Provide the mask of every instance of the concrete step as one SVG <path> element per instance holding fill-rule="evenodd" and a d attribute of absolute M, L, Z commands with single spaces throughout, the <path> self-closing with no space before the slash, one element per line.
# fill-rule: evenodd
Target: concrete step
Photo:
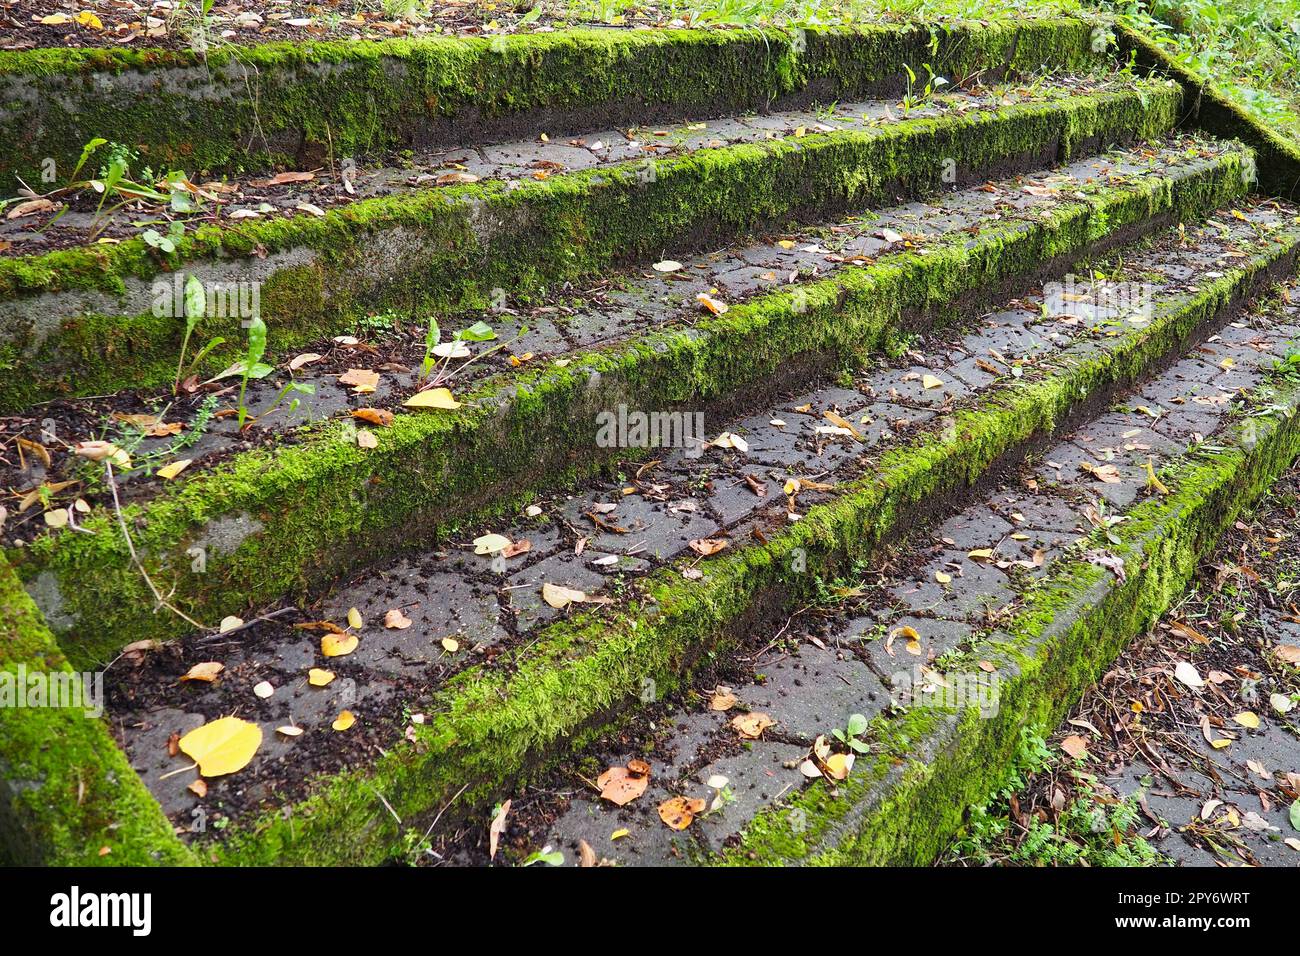
<path fill-rule="evenodd" d="M 742 437 L 713 443 L 701 456 L 680 448 L 567 494 L 538 499 L 536 515 L 466 528 L 443 549 L 367 569 L 312 605 L 274 615 L 235 635 L 196 634 L 110 670 L 110 710 L 132 764 L 176 825 L 189 828 L 196 805 L 203 809 L 199 851 L 223 862 L 358 862 L 385 858 L 454 803 L 453 818 L 483 811 L 538 765 L 580 743 L 611 721 L 622 727 L 684 687 L 691 670 L 709 670 L 720 652 L 792 633 L 780 623 L 862 562 L 882 560 L 881 544 L 936 514 L 1035 449 L 1049 448 L 1034 471 L 1039 492 L 1083 478 L 1108 501 L 1106 513 L 1128 509 L 1142 488 L 1135 456 L 1168 466 L 1170 496 L 1149 503 L 1162 508 L 1218 487 L 1184 477 L 1178 442 L 1194 431 L 1211 435 L 1232 394 L 1255 384 L 1287 350 L 1295 331 L 1284 321 L 1267 333 L 1227 326 L 1248 296 L 1292 269 L 1299 236 L 1291 206 L 1262 202 L 1223 210 L 1200 227 L 1185 227 L 1090 265 L 1095 283 L 1065 282 L 1013 300 L 966 328 L 937 331 L 847 383 L 798 394 L 728 421 L 719 431 Z M 922 633 L 919 662 L 978 636 L 978 656 L 1009 680 L 1044 673 L 1031 654 L 1006 651 L 1022 634 L 1012 580 L 996 561 L 1024 560 L 1026 578 L 1051 582 L 1058 541 L 1027 519 L 1028 542 L 1000 535 L 990 563 L 974 563 L 963 536 L 925 556 L 953 581 L 886 582 L 889 602 L 867 601 L 863 614 L 944 620 Z M 207 796 L 197 800 L 166 740 L 220 714 L 237 712 L 263 725 L 265 744 L 245 772 L 208 781 Z M 358 650 L 343 658 L 320 658 L 319 634 L 292 624 L 328 620 L 344 627 L 354 607 L 360 618 Z M 1132 581 L 1150 582 L 1123 535 L 1156 527 L 1135 513 L 1110 544 Z M 474 555 L 473 539 L 490 532 L 530 545 L 510 558 Z M 1064 588 L 1082 584 L 1090 600 L 1108 572 L 1069 563 Z M 176 683 L 194 663 L 221 660 L 227 671 L 215 684 Z M 545 584 L 574 589 L 603 603 L 554 608 L 544 598 Z M 1208 456 L 1236 476 L 1239 459 L 1215 443 L 1197 442 L 1188 469 Z M 792 700 L 789 727 L 805 704 L 819 722 L 842 700 L 818 684 L 816 704 Z M 891 741 L 921 742 L 935 710 L 920 709 Z M 866 691 L 855 712 L 887 719 L 885 696 Z M 336 671 L 335 683 L 315 689 L 304 680 L 312 665 Z M 1003 707 L 1018 719 L 1065 698 L 1047 693 L 1045 702 Z M 863 669 L 883 647 L 873 630 L 861 639 Z M 1113 403 L 1152 424 L 1132 437 Z M 328 729 L 341 708 L 354 712 L 359 724 L 342 733 Z M 947 781 L 925 747 L 922 778 Z M 399 629 L 382 623 L 395 610 L 412 623 Z M 306 731 L 300 738 L 276 736 L 289 721 Z M 985 519 L 970 534 L 994 533 L 1002 525 Z M 980 593 L 994 598 L 993 614 L 982 619 Z M 251 689 L 264 680 L 276 689 L 264 700 Z M 1191 357 L 1152 379 L 1151 373 L 1179 356 Z M 918 854 L 929 844 L 918 836 L 906 852 Z"/>
<path fill-rule="evenodd" d="M 74 527 L 50 531 L 40 503 L 15 511 L 3 529 L 9 556 L 74 660 L 103 662 L 134 640 L 174 636 L 185 627 L 174 615 L 160 615 L 119 527 L 105 471 L 71 452 L 80 440 L 107 439 L 130 451 L 134 470 L 116 469 L 114 480 L 139 553 L 149 572 L 188 614 L 211 621 L 290 594 L 295 597 L 377 559 L 436 542 L 476 515 L 515 512 L 527 495 L 571 481 L 625 454 L 652 455 L 652 449 L 610 447 L 600 436 L 600 417 L 623 408 L 704 417 L 710 429 L 732 411 L 852 367 L 875 349 L 973 314 L 1067 266 L 1079 256 L 1175 223 L 1188 223 L 1245 191 L 1250 154 L 1236 147 L 1177 138 L 949 193 L 681 259 L 681 269 L 666 275 L 644 265 L 524 311 L 470 314 L 446 333 L 485 320 L 499 338 L 438 367 L 464 408 L 414 414 L 402 404 L 421 386 L 424 330 L 404 328 L 343 345 L 325 339 L 314 345 L 323 360 L 294 369 L 294 352 L 274 353 L 275 374 L 250 386 L 244 403 L 264 420 L 243 431 L 233 415 L 239 388 L 182 397 L 140 389 L 87 401 L 52 403 L 0 421 L 5 437 L 39 442 L 50 455 L 49 466 L 32 454 L 3 473 L 7 483 L 22 491 L 83 480 L 56 492 L 48 508 L 59 511 L 78 498 L 91 507 L 72 516 Z M 124 414 L 158 417 L 180 434 L 151 438 Z M 266 412 L 294 382 L 313 387 L 296 408 Z M 375 391 L 359 394 L 347 369 L 371 370 Z M 171 481 L 155 476 L 160 465 L 188 459 L 187 470 Z M 394 416 L 386 428 L 353 417 L 367 408 Z M 715 317 L 700 307 L 700 293 L 730 307 Z"/>
<path fill-rule="evenodd" d="M 939 515 L 856 573 L 835 583 L 826 602 L 801 608 L 782 626 L 753 632 L 693 684 L 565 764 L 565 770 L 513 795 L 516 843 L 530 852 L 549 843 L 576 866 L 583 841 L 601 858 L 620 865 L 930 864 L 957 831 L 967 808 L 988 801 L 1023 732 L 1052 729 L 1083 691 L 1102 676 L 1129 638 L 1152 625 L 1175 600 L 1206 549 L 1300 451 L 1300 381 L 1276 371 L 1286 357 L 1300 355 L 1300 308 L 1276 299 L 1214 334 L 1163 371 L 1145 379 L 1021 466 Z M 652 768 L 645 795 L 621 809 L 601 798 L 590 775 L 639 759 Z M 676 796 L 702 801 L 699 819 L 679 833 L 662 823 L 658 807 Z M 482 832 L 443 849 L 461 862 L 487 862 Z M 761 717 L 770 724 L 756 740 L 743 735 Z M 856 749 L 837 739 L 854 721 Z M 844 754 L 856 758 L 842 780 Z"/>
<path fill-rule="evenodd" d="M 845 115 L 835 107 L 680 124 L 671 150 L 651 131 L 652 149 L 608 126 L 538 127 L 505 144 L 417 155 L 412 169 L 336 166 L 308 184 L 256 187 L 257 177 L 211 186 L 231 201 L 221 207 L 206 201 L 171 250 L 159 244 L 169 226 L 159 219 L 152 243 L 139 224 L 160 218 L 131 204 L 120 213 L 129 220 L 90 243 L 86 229 L 97 202 L 72 213 L 58 208 L 8 221 L 0 250 L 0 362 L 22 366 L 26 374 L 0 379 L 0 410 L 13 411 L 53 397 L 95 395 L 128 387 L 173 385 L 189 317 L 199 316 L 188 355 L 220 338 L 193 371 L 204 379 L 246 353 L 248 320 L 261 317 L 273 347 L 284 350 L 350 331 L 358 321 L 387 312 L 418 322 L 467 308 L 497 307 L 637 262 L 709 249 L 760 229 L 777 229 L 1083 157 L 1101 148 L 1165 135 L 1177 123 L 1182 89 L 1166 80 L 1133 78 L 1112 73 L 1102 76 L 1055 76 L 1018 87 L 975 88 L 919 103 L 844 100 L 861 110 Z M 202 304 L 186 305 L 184 291 L 191 283 L 205 292 Z M 342 179 L 358 181 L 349 195 Z"/>

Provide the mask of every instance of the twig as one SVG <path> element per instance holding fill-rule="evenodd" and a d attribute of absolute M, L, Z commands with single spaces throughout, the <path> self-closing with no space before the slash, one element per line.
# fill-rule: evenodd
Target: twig
<path fill-rule="evenodd" d="M 166 608 L 199 630 L 205 630 L 204 626 L 170 603 L 163 596 L 150 577 L 139 559 L 125 521 L 111 462 L 105 461 L 107 482 L 111 491 L 115 513 L 132 561 L 153 594 L 157 602 L 157 606 Z"/>

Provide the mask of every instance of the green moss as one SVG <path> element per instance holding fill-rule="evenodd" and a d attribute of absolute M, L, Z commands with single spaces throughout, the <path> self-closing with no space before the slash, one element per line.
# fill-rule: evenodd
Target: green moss
<path fill-rule="evenodd" d="M 10 147 L 0 159 L 0 178 L 16 174 L 33 181 L 45 156 L 70 171 L 84 143 L 98 135 L 141 147 L 153 164 L 219 172 L 369 154 L 414 145 L 424 136 L 446 139 L 469 128 L 481 135 L 497 122 L 538 110 L 595 128 L 655 121 L 666 114 L 712 116 L 766 107 L 775 101 L 826 94 L 830 100 L 901 88 L 904 62 L 920 73 L 925 62 L 959 77 L 1009 67 L 1035 72 L 1045 69 L 1077 70 L 1101 59 L 1090 47 L 1090 24 L 1078 19 L 1042 19 L 1027 24 L 955 25 L 935 36 L 923 27 L 884 25 L 790 32 L 771 30 L 576 30 L 513 36 L 348 42 L 274 43 L 255 46 L 220 45 L 204 54 L 146 49 L 43 49 L 0 53 L 0 135 Z"/>
<path fill-rule="evenodd" d="M 41 307 L 39 294 L 64 291 L 85 297 L 87 311 L 46 338 L 18 335 L 27 374 L 0 379 L 0 409 L 15 409 L 55 395 L 96 393 L 170 382 L 183 328 L 178 320 L 146 314 L 112 314 L 113 304 L 126 311 L 126 282 L 170 281 L 169 270 L 219 268 L 228 279 L 233 267 L 257 274 L 279 252 L 293 260 L 273 269 L 261 306 L 276 348 L 288 349 L 318 335 L 339 333 L 361 314 L 389 308 L 425 315 L 484 300 L 496 288 L 524 293 L 642 259 L 683 243 L 713 246 L 764 225 L 827 216 L 892 200 L 899 191 L 920 195 L 943 188 L 943 156 L 968 170 L 1034 165 L 1046 151 L 1068 161 L 1082 144 L 1142 140 L 1167 133 L 1177 116 L 1180 93 L 1172 84 L 1151 81 L 1142 88 L 1010 106 L 993 113 L 904 120 L 888 126 L 721 148 L 656 162 L 654 182 L 642 182 L 636 165 L 575 172 L 510 188 L 498 181 L 361 201 L 323 216 L 203 226 L 180 242 L 177 253 L 163 258 L 140 241 L 63 250 L 36 257 L 0 259 L 0 297 L 31 301 L 34 315 Z M 244 338 L 235 319 L 206 321 L 202 334 L 227 340 L 207 361 L 213 372 L 235 360 Z"/>
<path fill-rule="evenodd" d="M 1300 389 L 1279 394 L 1267 388 L 1255 397 L 1254 408 L 1272 410 L 1270 418 L 1251 417 L 1254 440 L 1245 448 L 1230 430 L 1221 452 L 1186 456 L 1163 476 L 1176 490 L 1167 498 L 1151 498 L 1135 506 L 1117 529 L 1120 544 L 1107 546 L 1126 561 L 1127 579 L 1121 583 L 1105 570 L 1081 559 L 1070 560 L 1053 569 L 1044 585 L 1030 594 L 1000 637 L 972 650 L 972 657 L 993 662 L 1001 678 L 998 714 L 983 719 L 976 710 L 912 710 L 899 719 L 880 718 L 874 723 L 873 757 L 859 762 L 851 779 L 832 790 L 819 785 L 806 789 L 784 807 L 761 814 L 746 829 L 738 846 L 722 855 L 723 864 L 930 865 L 960 828 L 967 808 L 986 802 L 998 785 L 999 771 L 1011 760 L 1024 729 L 1045 733 L 1055 727 L 1082 693 L 1100 677 L 1132 636 L 1149 629 L 1183 592 L 1198 562 L 1238 514 L 1258 498 L 1300 453 Z"/>
<path fill-rule="evenodd" d="M 964 232 L 919 252 L 891 256 L 865 267 L 840 269 L 828 279 L 756 299 L 694 326 L 650 332 L 624 345 L 573 356 L 567 367 L 548 366 L 489 379 L 461 398 L 468 404 L 454 415 L 402 415 L 379 434 L 379 448 L 362 452 L 344 434 L 345 423 L 332 421 L 296 445 L 244 453 L 141 506 L 127 506 L 133 534 L 154 578 L 175 591 L 175 601 L 199 619 L 213 619 L 284 595 L 298 596 L 363 561 L 370 563 L 454 529 L 459 520 L 505 512 L 535 487 L 559 487 L 605 461 L 594 445 L 594 414 L 622 403 L 644 408 L 698 407 L 763 382 L 779 384 L 790 362 L 836 369 L 879 347 L 908 324 L 952 321 L 950 303 L 961 298 L 966 308 L 993 307 L 998 285 L 1088 249 L 1100 214 L 1116 229 L 1168 217 L 1194 217 L 1241 192 L 1242 153 L 1230 153 L 1204 165 L 1202 174 L 1106 189 L 1057 209 L 1050 217 L 998 223 L 973 239 Z M 105 660 L 131 639 L 173 636 L 178 622 L 156 613 L 141 577 L 132 569 L 119 531 L 105 516 L 85 522 L 95 535 L 48 535 L 9 555 L 26 581 L 48 570 L 63 590 L 64 613 L 82 625 L 59 629 L 66 649 L 78 662 Z M 243 515 L 260 522 L 262 529 L 226 553 L 210 547 L 204 574 L 192 574 L 189 547 L 203 543 L 207 523 Z M 419 537 L 397 532 L 413 527 L 426 529 Z"/>
<path fill-rule="evenodd" d="M 1110 350 L 1061 362 L 1061 372 L 997 389 L 974 407 L 955 413 L 953 427 L 886 452 L 871 475 L 843 487 L 835 501 L 810 509 L 802 521 L 760 546 L 749 546 L 702 562 L 705 579 L 687 582 L 671 567 L 650 576 L 631 607 L 580 616 L 547 627 L 508 669 L 471 669 L 454 678 L 425 711 L 431 715 L 413 746 L 392 749 L 371 768 L 322 781 L 312 796 L 294 807 L 291 820 L 272 814 L 225 840 L 216 851 L 225 862 L 361 863 L 381 860 L 401 838 L 389 809 L 410 822 L 459 793 L 460 808 L 484 805 L 570 737 L 617 717 L 650 678 L 662 694 L 679 686 L 700 656 L 734 639 L 737 624 L 811 598 L 817 579 L 830 579 L 870 555 L 883 536 L 913 515 L 918 504 L 968 487 L 1032 437 L 1052 434 L 1083 396 L 1102 395 L 1130 383 L 1166 355 L 1181 353 L 1195 334 L 1244 292 L 1271 257 L 1264 257 L 1214 282 L 1156 317 L 1148 327 L 1130 331 Z M 951 715 L 918 711 L 893 730 L 895 744 L 904 752 L 952 722 Z M 902 772 L 922 780 L 932 763 L 919 761 Z M 1035 713 L 1015 697 L 1003 700 L 1003 709 Z M 1077 576 L 1080 587 L 1098 579 L 1095 569 Z M 1293 255 L 1300 242 L 1296 233 L 1282 255 Z M 880 760 L 880 773 L 892 773 L 892 760 Z"/>
<path fill-rule="evenodd" d="M 13 864 L 70 866 L 183 864 L 195 862 L 187 849 L 176 839 L 164 814 L 116 745 L 104 720 L 87 716 L 82 708 L 38 707 L 0 707 L 0 854 Z M 67 675 L 73 672 L 12 569 L 0 557 L 0 672 L 16 681 L 19 675 Z"/>

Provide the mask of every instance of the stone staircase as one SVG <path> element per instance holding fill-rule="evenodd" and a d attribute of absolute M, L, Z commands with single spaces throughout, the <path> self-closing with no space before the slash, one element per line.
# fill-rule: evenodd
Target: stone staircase
<path fill-rule="evenodd" d="M 1209 114 L 1188 77 L 1153 68 L 1148 47 L 1107 23 L 1064 19 L 1009 27 L 797 32 L 756 43 L 752 34 L 626 33 L 356 45 L 355 56 L 321 44 L 320 60 L 265 51 L 259 112 L 284 106 L 257 150 L 240 146 L 259 114 L 228 90 L 217 108 L 179 81 L 194 64 L 104 65 L 124 111 L 143 109 L 142 74 L 190 90 L 184 122 L 131 129 L 151 156 L 178 153 L 178 128 L 228 190 L 218 219 L 201 207 L 168 251 L 137 236 L 137 215 L 74 208 L 39 235 L 15 218 L 0 226 L 0 354 L 11 369 L 0 390 L 6 488 L 0 653 L 6 672 L 104 674 L 105 719 L 66 708 L 0 708 L 0 830 L 14 860 L 56 863 L 488 863 L 488 823 L 510 799 L 498 862 L 522 862 L 549 845 L 568 862 L 739 864 L 930 862 L 993 786 L 1025 727 L 1050 728 L 1131 637 L 1166 609 L 1218 532 L 1300 452 L 1290 356 L 1300 353 L 1300 321 L 1290 300 L 1300 222 L 1284 188 L 1296 169 L 1264 131 Z M 262 742 L 246 767 L 197 783 L 177 736 L 231 714 L 261 727 Z M 70 79 L 33 117 L 0 168 L 28 172 L 43 149 L 65 157 L 101 130 L 71 126 L 81 84 Z M 189 350 L 222 337 L 192 368 L 180 356 L 194 285 L 206 304 L 255 292 L 267 339 L 265 377 L 219 376 L 245 354 L 250 322 L 238 309 L 200 316 Z M 363 125 L 322 99 L 321 121 L 286 98 L 295 78 L 325 96 L 354 71 L 374 86 Z M 635 799 L 620 807 L 600 796 L 604 771 L 634 762 Z M 320 153 L 323 123 L 332 144 L 307 178 L 274 175 Z M 215 682 L 180 679 L 205 661 L 224 665 Z M 358 638 L 349 654 L 323 657 L 328 637 Z M 418 73 L 424 98 L 393 98 Z M 238 57 L 216 71 L 237 91 Z"/>

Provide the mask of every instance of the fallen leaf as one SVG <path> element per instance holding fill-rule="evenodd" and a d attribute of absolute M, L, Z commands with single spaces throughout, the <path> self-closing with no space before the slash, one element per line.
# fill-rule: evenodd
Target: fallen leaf
<path fill-rule="evenodd" d="M 353 628 L 359 630 L 364 626 L 362 617 L 359 611 L 355 606 L 349 609 L 347 616 L 348 625 Z"/>
<path fill-rule="evenodd" d="M 1070 735 L 1061 742 L 1061 749 L 1074 759 L 1080 759 L 1087 755 L 1087 741 L 1082 737 L 1078 735 Z"/>
<path fill-rule="evenodd" d="M 220 718 L 185 734 L 178 742 L 179 749 L 197 762 L 200 773 L 206 777 L 220 776 L 236 772 L 246 766 L 257 752 L 262 740 L 262 731 L 258 725 L 233 716 Z"/>
<path fill-rule="evenodd" d="M 50 200 L 42 198 L 37 198 L 17 204 L 6 214 L 9 220 L 35 215 L 53 209 L 55 204 Z"/>
<path fill-rule="evenodd" d="M 350 710 L 343 710 L 333 722 L 331 727 L 336 731 L 345 731 L 355 724 L 355 716 Z"/>
<path fill-rule="evenodd" d="M 685 830 L 693 821 L 696 814 L 700 813 L 705 809 L 706 803 L 701 799 L 688 799 L 680 796 L 671 798 L 661 803 L 658 808 L 659 817 L 670 828 L 677 831 Z"/>
<path fill-rule="evenodd" d="M 311 686 L 318 687 L 324 687 L 331 683 L 335 678 L 335 673 L 329 670 L 318 668 L 311 668 L 308 673 L 308 681 Z"/>
<path fill-rule="evenodd" d="M 732 708 L 738 701 L 738 697 L 728 689 L 717 688 L 710 699 L 710 708 L 715 711 L 724 712 Z"/>
<path fill-rule="evenodd" d="M 338 384 L 352 387 L 354 393 L 367 393 L 374 392 L 379 382 L 380 376 L 378 372 L 373 370 L 349 368 L 338 377 Z"/>
<path fill-rule="evenodd" d="M 372 432 L 366 429 L 359 429 L 356 433 L 356 440 L 358 447 L 365 449 L 373 449 L 378 447 L 378 440 L 376 435 Z"/>
<path fill-rule="evenodd" d="M 392 424 L 394 416 L 392 412 L 384 409 L 366 408 L 357 409 L 352 412 L 353 417 L 381 427 L 386 427 Z"/>
<path fill-rule="evenodd" d="M 597 779 L 601 797 L 617 806 L 623 806 L 641 796 L 648 787 L 649 773 L 639 773 L 627 766 L 615 766 L 604 771 Z"/>
<path fill-rule="evenodd" d="M 217 662 L 204 662 L 193 665 L 185 675 L 180 678 L 181 681 L 197 681 L 210 683 L 216 680 L 220 674 L 225 668 L 224 664 Z"/>
<path fill-rule="evenodd" d="M 156 476 L 168 480 L 174 479 L 192 463 L 192 459 L 182 459 L 170 463 L 160 468 L 155 472 Z"/>
<path fill-rule="evenodd" d="M 697 302 L 707 311 L 718 316 L 724 314 L 729 310 L 729 306 L 725 303 L 713 297 L 706 293 L 699 293 L 696 297 Z"/>
<path fill-rule="evenodd" d="M 774 726 L 776 722 L 765 713 L 759 712 L 750 712 L 750 713 L 738 715 L 731 720 L 731 725 L 744 739 L 758 739 L 765 729 Z"/>
<path fill-rule="evenodd" d="M 512 543 L 511 539 L 503 535 L 495 533 L 491 533 L 475 538 L 473 542 L 475 555 L 487 555 L 497 553 L 509 547 Z"/>
<path fill-rule="evenodd" d="M 200 777 L 189 784 L 188 789 L 201 799 L 206 797 L 208 790 L 207 782 Z"/>
<path fill-rule="evenodd" d="M 1260 726 L 1260 719 L 1255 713 L 1248 711 L 1244 711 L 1233 716 L 1232 720 L 1240 726 L 1249 729 L 1258 729 Z"/>
<path fill-rule="evenodd" d="M 341 635 L 329 633 L 323 636 L 321 640 L 321 649 L 322 655 L 328 658 L 346 656 L 352 653 L 358 647 L 359 641 L 357 635 L 347 634 Z"/>
<path fill-rule="evenodd" d="M 412 623 L 411 619 L 403 614 L 400 609 L 391 609 L 385 613 L 384 623 L 385 627 L 391 629 L 399 629 L 403 630 L 409 628 Z"/>
<path fill-rule="evenodd" d="M 932 389 L 941 388 L 944 384 L 943 380 L 931 374 L 925 374 L 922 379 L 922 384 L 924 389 Z"/>
<path fill-rule="evenodd" d="M 455 400 L 448 388 L 433 388 L 417 393 L 403 403 L 405 407 L 420 409 L 434 409 L 453 410 L 461 407 L 461 403 Z"/>
<path fill-rule="evenodd" d="M 322 355 L 315 353 L 303 353 L 294 357 L 288 364 L 289 371 L 295 371 L 307 365 L 320 360 Z"/>
<path fill-rule="evenodd" d="M 689 547 L 698 554 L 705 556 L 710 556 L 719 552 L 727 547 L 729 543 L 726 539 L 718 538 L 703 538 L 689 541 Z"/>
<path fill-rule="evenodd" d="M 1189 663 L 1181 660 L 1175 667 L 1175 677 L 1186 686 L 1193 689 L 1200 689 L 1204 687 L 1205 683 L 1194 666 Z"/>
<path fill-rule="evenodd" d="M 243 626 L 244 620 L 234 615 L 227 615 L 219 624 L 219 633 L 224 634 Z"/>
<path fill-rule="evenodd" d="M 459 649 L 459 642 L 453 638 L 449 637 L 443 637 L 440 642 L 444 650 L 448 653 L 456 653 Z"/>
<path fill-rule="evenodd" d="M 594 867 L 597 866 L 597 856 L 593 848 L 584 839 L 580 839 L 579 846 L 579 864 L 580 868 Z"/>
<path fill-rule="evenodd" d="M 275 687 L 268 681 L 263 681 L 255 685 L 253 689 L 254 695 L 261 699 L 267 699 L 274 695 Z"/>
<path fill-rule="evenodd" d="M 653 264 L 652 268 L 656 271 L 662 273 L 670 273 L 678 271 L 683 268 L 682 264 L 675 260 L 664 260 Z"/>
<path fill-rule="evenodd" d="M 748 453 L 749 447 L 746 441 L 741 437 L 729 432 L 723 432 L 715 439 L 708 443 L 711 446 L 722 448 L 728 448 Z"/>
<path fill-rule="evenodd" d="M 510 811 L 512 801 L 508 798 L 500 806 L 490 823 L 489 830 L 490 853 L 489 858 L 494 860 L 498 847 L 500 838 L 505 829 L 507 817 Z"/>
<path fill-rule="evenodd" d="M 543 600 L 553 608 L 562 609 L 572 603 L 610 603 L 610 599 L 590 596 L 583 591 L 549 583 L 544 583 L 541 590 Z"/>
<path fill-rule="evenodd" d="M 74 454 L 96 462 L 107 460 L 119 468 L 130 469 L 131 461 L 129 454 L 111 442 L 99 440 L 90 440 L 77 443 L 74 447 Z"/>

